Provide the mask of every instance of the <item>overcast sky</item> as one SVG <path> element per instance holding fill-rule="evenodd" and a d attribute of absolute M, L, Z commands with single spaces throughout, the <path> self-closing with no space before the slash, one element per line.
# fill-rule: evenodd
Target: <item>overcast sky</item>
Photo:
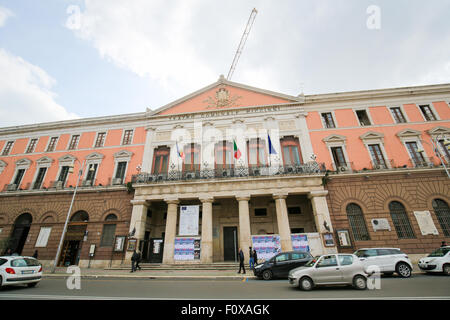
<path fill-rule="evenodd" d="M 336 92 L 444 83 L 450 83 L 450 0 L 423 1 L 309 0 L 250 1 L 182 0 L 39 0 L 0 0 L 0 127 L 51 121 L 142 112 L 147 108 L 155 109 L 216 81 L 221 74 L 227 75 L 252 8 L 257 7 L 258 13 L 231 81 L 292 95 Z M 374 12 L 373 5 L 380 10 Z"/>

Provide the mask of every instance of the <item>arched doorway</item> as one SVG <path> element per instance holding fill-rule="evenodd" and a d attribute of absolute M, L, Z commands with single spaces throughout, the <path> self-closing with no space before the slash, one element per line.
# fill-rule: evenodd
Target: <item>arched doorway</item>
<path fill-rule="evenodd" d="M 19 216 L 15 221 L 13 230 L 11 235 L 8 249 L 11 249 L 11 253 L 16 253 L 20 255 L 22 254 L 22 251 L 29 233 L 30 227 L 32 223 L 32 215 L 29 213 L 24 213 Z"/>
<path fill-rule="evenodd" d="M 86 234 L 87 224 L 89 220 L 89 214 L 85 211 L 78 211 L 74 213 L 70 219 L 67 230 L 64 240 L 62 251 L 60 257 L 59 266 L 78 265 L 80 258 L 83 241 Z"/>

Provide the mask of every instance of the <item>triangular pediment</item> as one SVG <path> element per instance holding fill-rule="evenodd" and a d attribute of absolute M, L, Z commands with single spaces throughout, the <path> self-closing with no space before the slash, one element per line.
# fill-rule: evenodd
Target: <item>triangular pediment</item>
<path fill-rule="evenodd" d="M 69 162 L 71 163 L 76 160 L 76 157 L 75 157 L 70 154 L 68 154 L 63 156 L 59 158 L 58 157 L 58 161 L 61 163 L 69 163 Z"/>
<path fill-rule="evenodd" d="M 402 137 L 416 137 L 421 135 L 421 132 L 417 130 L 411 129 L 405 129 L 397 133 L 397 136 Z"/>
<path fill-rule="evenodd" d="M 323 139 L 324 142 L 342 142 L 346 140 L 346 137 L 341 135 L 333 134 L 335 135 L 331 135 Z"/>
<path fill-rule="evenodd" d="M 7 165 L 7 163 L 2 160 L 0 160 L 0 167 L 6 167 Z"/>
<path fill-rule="evenodd" d="M 428 130 L 428 133 L 431 135 L 448 134 L 450 134 L 450 128 L 441 126 L 439 126 L 432 129 Z"/>
<path fill-rule="evenodd" d="M 104 155 L 96 152 L 90 154 L 84 159 L 89 160 L 100 160 L 104 158 Z"/>
<path fill-rule="evenodd" d="M 133 154 L 132 152 L 126 150 L 122 150 L 120 151 L 115 153 L 114 156 L 115 159 L 130 159 Z"/>
<path fill-rule="evenodd" d="M 51 164 L 53 161 L 53 159 L 49 157 L 45 156 L 41 158 L 36 161 L 39 164 Z"/>
<path fill-rule="evenodd" d="M 384 137 L 385 136 L 381 133 L 372 131 L 369 131 L 360 136 L 360 139 L 364 140 L 373 139 L 380 139 Z"/>
<path fill-rule="evenodd" d="M 218 81 L 210 85 L 181 98 L 154 111 L 149 111 L 151 115 L 166 115 L 227 109 L 232 108 L 260 106 L 275 105 L 299 102 L 303 102 L 304 97 L 297 97 L 262 89 L 257 88 L 229 81 L 221 76 Z"/>
<path fill-rule="evenodd" d="M 30 160 L 26 158 L 22 159 L 20 159 L 15 162 L 16 166 L 23 165 L 29 165 L 31 164 L 31 160 Z"/>

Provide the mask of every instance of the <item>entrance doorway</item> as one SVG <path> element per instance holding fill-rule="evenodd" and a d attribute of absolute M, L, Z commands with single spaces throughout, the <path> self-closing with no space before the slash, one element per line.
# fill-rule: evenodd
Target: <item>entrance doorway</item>
<path fill-rule="evenodd" d="M 9 244 L 9 249 L 11 249 L 12 253 L 16 253 L 21 255 L 24 246 L 29 232 L 32 221 L 32 216 L 28 213 L 24 213 L 17 218 L 14 224 L 14 228 L 12 232 Z"/>
<path fill-rule="evenodd" d="M 59 266 L 63 266 L 78 265 L 80 259 L 83 241 L 86 234 L 87 226 L 89 220 L 89 216 L 87 212 L 83 211 L 79 211 L 74 214 L 70 220 L 64 240 L 62 251 L 60 257 Z"/>
<path fill-rule="evenodd" d="M 164 246 L 164 242 L 163 238 L 153 238 L 151 239 L 150 240 L 149 261 L 151 263 L 162 263 Z"/>
<path fill-rule="evenodd" d="M 238 247 L 237 231 L 237 227 L 223 227 L 223 233 L 224 255 L 224 261 L 237 261 Z"/>

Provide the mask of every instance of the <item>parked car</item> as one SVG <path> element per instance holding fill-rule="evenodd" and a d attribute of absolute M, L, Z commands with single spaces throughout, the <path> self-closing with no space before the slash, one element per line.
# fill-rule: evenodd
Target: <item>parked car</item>
<path fill-rule="evenodd" d="M 427 257 L 420 259 L 418 265 L 420 269 L 427 272 L 427 273 L 432 272 L 442 272 L 447 275 L 450 275 L 450 246 L 444 246 L 446 247 L 441 247 L 430 254 Z"/>
<path fill-rule="evenodd" d="M 367 285 L 367 275 L 365 272 L 363 263 L 354 254 L 330 254 L 326 255 L 322 255 L 320 258 L 312 260 L 302 267 L 297 268 L 290 271 L 288 278 L 291 285 L 295 286 L 307 291 L 312 290 L 315 286 L 332 285 L 351 285 L 360 290 L 366 289 Z"/>
<path fill-rule="evenodd" d="M 42 275 L 42 266 L 40 262 L 36 259 L 32 257 L 20 256 L 0 256 L 0 287 L 8 285 L 25 284 L 29 287 L 35 287 L 41 279 Z"/>
<path fill-rule="evenodd" d="M 395 272 L 405 279 L 411 276 L 413 267 L 409 257 L 398 248 L 363 248 L 358 250 L 354 253 L 363 263 L 366 269 L 370 266 L 377 266 L 380 268 L 380 272 L 386 275 L 391 275 Z"/>
<path fill-rule="evenodd" d="M 253 271 L 254 275 L 262 279 L 269 280 L 273 278 L 287 278 L 290 270 L 296 268 L 305 264 L 314 258 L 309 252 L 297 251 L 288 252 L 280 253 L 268 260 L 263 263 L 259 264 L 255 266 Z"/>

